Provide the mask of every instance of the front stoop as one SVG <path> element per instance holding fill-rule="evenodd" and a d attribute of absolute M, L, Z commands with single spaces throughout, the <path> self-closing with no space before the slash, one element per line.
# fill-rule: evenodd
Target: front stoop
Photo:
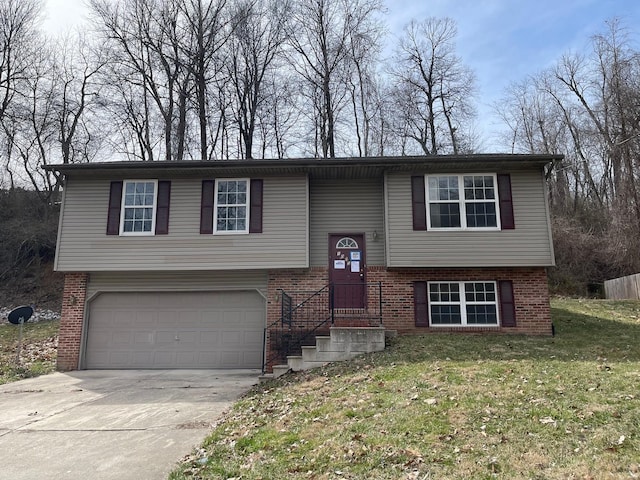
<path fill-rule="evenodd" d="M 331 362 L 346 361 L 362 354 L 385 350 L 385 327 L 331 327 L 329 336 L 316 336 L 316 346 L 302 346 L 302 355 L 296 356 L 287 356 L 287 365 L 277 365 L 273 367 L 273 375 L 266 378 L 277 378 L 290 371 L 301 371 L 319 367 Z"/>

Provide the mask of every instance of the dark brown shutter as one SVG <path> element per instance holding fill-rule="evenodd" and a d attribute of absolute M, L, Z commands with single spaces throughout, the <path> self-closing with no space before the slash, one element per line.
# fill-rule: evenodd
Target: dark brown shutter
<path fill-rule="evenodd" d="M 156 224 L 155 233 L 158 235 L 164 235 L 168 234 L 169 224 L 170 190 L 171 188 L 171 181 L 158 181 L 158 189 L 156 215 Z"/>
<path fill-rule="evenodd" d="M 497 177 L 499 202 L 501 222 L 501 229 L 515 229 L 514 214 L 513 210 L 512 195 L 510 176 L 509 174 L 498 174 Z"/>
<path fill-rule="evenodd" d="M 263 206 L 263 180 L 259 179 L 252 179 L 250 182 L 250 198 L 249 221 L 249 233 L 262 233 L 262 224 L 263 212 L 262 214 Z"/>
<path fill-rule="evenodd" d="M 108 212 L 106 235 L 119 235 L 120 217 L 122 197 L 123 183 L 122 181 L 112 181 L 110 187 L 110 192 Z"/>
<path fill-rule="evenodd" d="M 425 189 L 425 178 L 422 174 L 421 176 L 411 176 L 412 200 L 413 230 L 427 230 L 426 210 Z"/>
<path fill-rule="evenodd" d="M 428 295 L 427 282 L 416 281 L 418 282 L 414 282 L 414 305 L 415 327 L 429 327 L 429 316 Z"/>
<path fill-rule="evenodd" d="M 214 190 L 215 182 L 214 180 L 203 180 L 202 183 L 201 209 L 200 230 L 200 234 L 212 234 L 213 232 Z"/>
<path fill-rule="evenodd" d="M 500 300 L 500 307 L 502 323 L 502 327 L 516 327 L 516 319 L 514 298 L 513 291 L 513 283 L 509 280 L 498 281 Z"/>

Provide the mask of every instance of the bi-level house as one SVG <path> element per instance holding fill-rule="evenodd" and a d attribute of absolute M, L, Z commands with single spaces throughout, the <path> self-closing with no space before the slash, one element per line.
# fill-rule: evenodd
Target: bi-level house
<path fill-rule="evenodd" d="M 106 368 L 255 368 L 276 363 L 277 355 L 299 331 L 314 331 L 323 326 L 380 327 L 402 334 L 449 332 L 552 334 L 546 269 L 554 264 L 554 259 L 543 167 L 561 157 L 550 155 L 479 155 L 457 156 L 159 162 L 120 162 L 50 166 L 65 176 L 55 268 L 66 275 L 57 365 L 60 370 Z"/>

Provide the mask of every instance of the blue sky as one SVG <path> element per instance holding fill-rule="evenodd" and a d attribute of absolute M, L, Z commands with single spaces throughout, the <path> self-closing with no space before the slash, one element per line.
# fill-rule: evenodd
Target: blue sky
<path fill-rule="evenodd" d="M 458 24 L 458 52 L 464 63 L 475 71 L 478 82 L 478 125 L 486 150 L 495 150 L 497 145 L 494 133 L 500 129 L 499 120 L 492 114 L 491 105 L 499 100 L 504 90 L 511 82 L 518 81 L 551 65 L 565 52 L 586 50 L 590 36 L 605 31 L 605 21 L 618 16 L 625 25 L 631 29 L 634 40 L 638 41 L 640 34 L 640 0 L 384 0 L 387 8 L 387 22 L 391 35 L 399 35 L 406 24 L 413 19 L 420 20 L 429 17 L 452 17 Z M 47 5 L 45 28 L 54 33 L 81 26 L 86 11 L 82 0 L 45 0 Z"/>
<path fill-rule="evenodd" d="M 487 150 L 497 150 L 496 132 L 500 129 L 500 120 L 494 116 L 491 105 L 499 100 L 507 86 L 554 64 L 563 53 L 586 51 L 590 37 L 605 30 L 605 21 L 617 17 L 632 31 L 632 37 L 637 43 L 640 32 L 637 28 L 640 23 L 640 1 L 636 0 L 424 0 L 420 1 L 402 0 L 386 0 L 390 32 L 397 33 L 412 19 L 420 20 L 430 16 L 453 18 L 458 26 L 458 52 L 464 63 L 475 71 L 478 84 L 478 126 Z"/>

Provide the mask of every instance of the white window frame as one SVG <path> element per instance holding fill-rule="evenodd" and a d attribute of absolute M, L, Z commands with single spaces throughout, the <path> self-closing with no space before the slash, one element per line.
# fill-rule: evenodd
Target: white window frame
<path fill-rule="evenodd" d="M 153 179 L 131 179 L 127 180 L 123 180 L 120 217 L 119 231 L 119 235 L 124 236 L 151 236 L 155 235 L 157 208 L 158 185 L 158 181 Z M 133 232 L 128 232 L 124 230 L 125 222 L 125 213 L 127 208 L 136 208 L 136 206 L 125 206 L 127 184 L 131 184 L 131 183 L 135 184 L 140 183 L 153 183 L 154 187 L 153 204 L 152 208 L 151 231 Z"/>
<path fill-rule="evenodd" d="M 453 327 L 460 328 L 499 328 L 501 323 L 499 295 L 497 282 L 489 280 L 476 280 L 454 281 L 443 280 L 439 281 L 428 282 L 427 288 L 428 310 L 429 325 L 434 328 L 449 328 Z M 479 324 L 477 323 L 467 324 L 467 305 L 495 305 L 496 309 L 496 317 L 497 323 L 493 324 Z M 431 305 L 453 305 L 451 304 L 459 305 L 461 314 L 461 323 L 448 324 L 432 323 L 431 310 Z M 465 283 L 489 283 L 494 285 L 495 301 L 493 302 L 483 301 L 485 302 L 467 301 L 466 298 Z M 431 301 L 431 286 L 436 284 L 458 284 L 460 295 L 460 302 L 455 302 L 451 301 L 447 302 Z"/>
<path fill-rule="evenodd" d="M 214 188 L 214 198 L 213 221 L 213 234 L 218 235 L 241 235 L 249 233 L 250 215 L 250 178 L 216 178 Z M 218 199 L 218 192 L 219 182 L 224 182 L 233 181 L 239 182 L 243 181 L 246 182 L 246 202 L 244 205 L 246 209 L 245 230 L 218 230 L 217 227 Z M 242 204 L 235 204 L 235 206 L 242 206 Z M 228 204 L 223 206 L 229 206 Z"/>
<path fill-rule="evenodd" d="M 357 249 L 359 248 L 358 244 L 353 238 L 349 237 L 341 237 L 336 244 L 336 249 Z M 347 246 L 348 241 L 353 242 Z M 340 244 L 344 241 L 342 245 Z"/>
<path fill-rule="evenodd" d="M 441 173 L 443 174 L 433 174 L 425 175 L 425 195 L 427 227 L 429 230 L 446 231 L 496 231 L 501 230 L 500 211 L 500 204 L 498 196 L 498 191 L 497 174 L 493 173 L 474 173 L 452 174 Z M 495 206 L 496 214 L 496 227 L 467 227 L 466 208 L 465 207 L 467 203 L 489 203 L 493 200 L 481 199 L 483 200 L 465 200 L 464 195 L 464 176 L 489 176 L 493 178 L 494 197 L 493 202 Z M 436 227 L 431 225 L 431 221 L 430 204 L 455 203 L 457 200 L 430 200 L 429 191 L 429 178 L 439 178 L 441 177 L 458 177 L 458 198 L 457 202 L 459 206 L 460 218 L 460 227 Z"/>

